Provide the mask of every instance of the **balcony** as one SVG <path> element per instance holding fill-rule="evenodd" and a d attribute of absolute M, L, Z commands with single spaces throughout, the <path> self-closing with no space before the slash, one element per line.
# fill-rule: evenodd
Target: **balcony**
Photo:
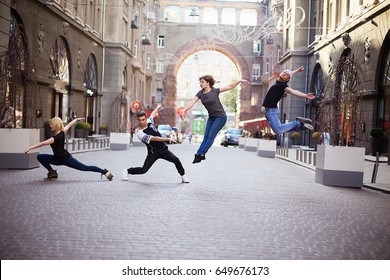
<path fill-rule="evenodd" d="M 131 29 L 139 29 L 139 25 L 137 21 L 138 20 L 132 20 L 131 23 Z"/>

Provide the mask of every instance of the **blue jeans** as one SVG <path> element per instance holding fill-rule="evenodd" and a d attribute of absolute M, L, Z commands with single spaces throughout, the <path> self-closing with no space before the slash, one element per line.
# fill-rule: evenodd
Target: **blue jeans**
<path fill-rule="evenodd" d="M 298 121 L 294 121 L 283 124 L 281 124 L 280 119 L 280 112 L 279 108 L 270 108 L 266 110 L 265 116 L 274 132 L 279 135 L 290 131 L 301 131 L 301 123 Z"/>
<path fill-rule="evenodd" d="M 206 154 L 210 147 L 212 146 L 217 134 L 223 127 L 226 124 L 227 120 L 227 116 L 209 116 L 208 120 L 207 120 L 205 132 L 203 140 L 197 152 L 197 154 L 202 154 L 202 155 Z"/>
<path fill-rule="evenodd" d="M 103 174 L 104 170 L 96 166 L 88 166 L 80 162 L 71 155 L 65 158 L 56 157 L 56 156 L 48 154 L 38 154 L 37 158 L 40 163 L 49 171 L 53 170 L 54 169 L 50 166 L 53 165 L 63 165 L 82 171 L 90 171 L 99 173 Z"/>

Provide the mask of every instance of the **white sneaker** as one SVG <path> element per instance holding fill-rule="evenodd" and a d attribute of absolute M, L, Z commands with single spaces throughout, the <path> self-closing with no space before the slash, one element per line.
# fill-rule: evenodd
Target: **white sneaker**
<path fill-rule="evenodd" d="M 181 176 L 182 182 L 183 183 L 189 183 L 189 180 L 186 175 L 182 175 L 184 176 Z"/>
<path fill-rule="evenodd" d="M 122 180 L 124 181 L 128 181 L 129 179 L 128 174 L 129 176 L 127 169 L 123 169 L 122 172 Z"/>

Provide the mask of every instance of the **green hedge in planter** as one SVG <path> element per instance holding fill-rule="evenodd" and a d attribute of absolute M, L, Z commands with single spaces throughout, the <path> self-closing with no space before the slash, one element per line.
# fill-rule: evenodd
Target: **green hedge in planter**
<path fill-rule="evenodd" d="M 382 128 L 378 127 L 374 128 L 372 128 L 370 132 L 370 136 L 375 137 L 382 137 L 384 136 L 384 132 Z"/>
<path fill-rule="evenodd" d="M 77 122 L 76 124 L 76 128 L 81 129 L 90 129 L 91 127 L 91 125 L 89 123 L 85 122 Z"/>

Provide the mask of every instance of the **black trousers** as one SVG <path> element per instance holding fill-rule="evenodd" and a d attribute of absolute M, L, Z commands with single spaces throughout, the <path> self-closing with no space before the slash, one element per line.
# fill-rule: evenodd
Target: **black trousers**
<path fill-rule="evenodd" d="M 178 157 L 175 156 L 172 152 L 167 149 L 164 150 L 156 154 L 154 154 L 148 153 L 148 154 L 142 167 L 136 167 L 127 169 L 128 173 L 132 175 L 141 174 L 142 174 L 146 173 L 155 162 L 159 159 L 163 159 L 170 162 L 174 163 L 178 172 L 181 176 L 185 174 L 185 171 Z"/>

